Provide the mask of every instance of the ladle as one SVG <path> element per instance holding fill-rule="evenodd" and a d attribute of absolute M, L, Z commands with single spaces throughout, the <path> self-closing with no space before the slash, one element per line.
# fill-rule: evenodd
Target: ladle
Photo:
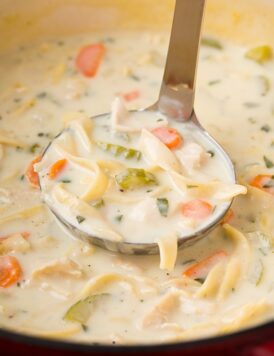
<path fill-rule="evenodd" d="M 233 165 L 229 157 L 219 144 L 203 129 L 196 116 L 193 108 L 195 89 L 196 66 L 197 62 L 199 48 L 201 28 L 204 10 L 205 0 L 176 0 L 175 10 L 174 15 L 166 64 L 158 101 L 153 105 L 144 110 L 159 112 L 163 113 L 170 118 L 184 122 L 189 121 L 195 124 L 200 135 L 213 146 L 215 151 L 222 158 L 230 173 L 231 184 L 235 182 L 235 174 Z M 51 210 L 62 224 L 66 226 L 73 235 L 109 250 L 129 254 L 156 254 L 160 252 L 156 243 L 139 243 L 115 242 L 89 235 L 81 230 L 77 227 L 70 224 L 55 211 L 53 206 L 49 206 Z M 231 205 L 231 201 L 229 201 L 220 212 L 215 220 L 211 221 L 205 226 L 191 235 L 178 238 L 178 246 L 190 244 L 196 241 L 205 235 L 217 225 L 224 216 Z M 98 115 L 101 117 L 108 114 Z"/>

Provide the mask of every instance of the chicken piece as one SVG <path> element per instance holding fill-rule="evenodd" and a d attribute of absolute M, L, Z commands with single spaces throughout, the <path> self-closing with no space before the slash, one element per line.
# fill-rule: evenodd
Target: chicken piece
<path fill-rule="evenodd" d="M 6 254 L 12 252 L 19 252 L 24 253 L 30 250 L 30 244 L 24 237 L 21 233 L 15 233 L 1 239 L 0 237 L 0 254 Z"/>
<path fill-rule="evenodd" d="M 153 220 L 157 225 L 157 221 L 159 220 L 159 211 L 155 202 L 155 199 L 151 198 L 147 198 L 142 201 L 141 202 L 136 204 L 128 213 L 128 219 L 132 219 L 133 223 L 134 221 L 143 222 L 151 222 L 152 224 Z"/>
<path fill-rule="evenodd" d="M 147 327 L 152 327 L 150 326 L 159 327 L 168 322 L 171 315 L 179 305 L 179 295 L 181 295 L 177 292 L 173 291 L 164 296 L 160 301 L 159 303 L 155 305 L 153 309 L 145 316 L 142 322 L 142 326 L 146 328 Z"/>
<path fill-rule="evenodd" d="M 32 274 L 32 278 L 34 279 L 46 277 L 55 277 L 68 278 L 79 279 L 83 277 L 84 273 L 80 266 L 75 262 L 72 260 L 68 258 L 60 258 L 62 259 L 55 260 L 47 264 L 42 267 L 35 270 Z"/>
<path fill-rule="evenodd" d="M 176 155 L 180 162 L 187 172 L 191 172 L 194 169 L 199 169 L 201 166 L 204 160 L 209 156 L 206 152 L 203 147 L 198 144 L 194 142 L 190 142 L 192 143 L 187 143 L 183 145 L 183 147 L 178 150 L 175 151 Z"/>
<path fill-rule="evenodd" d="M 112 128 L 116 130 L 123 131 L 127 131 L 128 129 L 128 127 L 123 125 L 123 122 L 128 118 L 129 114 L 129 113 L 124 104 L 123 100 L 119 97 L 116 97 L 112 104 L 111 111 L 111 120 Z"/>

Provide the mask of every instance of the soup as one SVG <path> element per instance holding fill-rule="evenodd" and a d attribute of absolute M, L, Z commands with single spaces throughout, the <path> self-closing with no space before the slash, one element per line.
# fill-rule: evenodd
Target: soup
<path fill-rule="evenodd" d="M 0 126 L 1 159 L 0 222 L 1 233 L 0 248 L 0 319 L 1 327 L 43 337 L 62 338 L 92 343 L 132 344 L 137 343 L 160 343 L 198 338 L 230 332 L 263 322 L 273 317 L 273 281 L 271 273 L 273 262 L 273 177 L 274 171 L 272 122 L 273 118 L 273 64 L 270 47 L 243 48 L 208 37 L 204 38 L 200 58 L 195 107 L 201 123 L 223 146 L 233 159 L 239 183 L 249 188 L 247 195 L 236 198 L 229 214 L 220 225 L 206 237 L 194 245 L 180 250 L 174 268 L 159 269 L 159 256 L 131 256 L 112 253 L 73 238 L 55 219 L 43 202 L 40 190 L 28 182 L 35 172 L 26 169 L 56 135 L 73 119 L 81 120 L 109 110 L 110 104 L 117 95 L 123 99 L 129 109 L 146 107 L 156 100 L 163 69 L 168 39 L 167 34 L 142 32 L 118 33 L 99 33 L 58 39 L 23 47 L 2 55 L 0 59 L 1 91 Z M 106 49 L 95 74 L 91 77 L 80 71 L 74 60 L 84 45 L 102 43 Z M 142 226 L 132 224 L 132 230 L 138 238 Z M 73 177 L 62 176 L 63 185 L 68 186 Z M 212 160 L 217 159 L 211 151 Z"/>

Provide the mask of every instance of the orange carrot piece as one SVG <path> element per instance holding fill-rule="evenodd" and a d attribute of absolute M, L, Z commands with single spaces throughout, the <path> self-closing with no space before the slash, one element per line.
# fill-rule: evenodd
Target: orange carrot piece
<path fill-rule="evenodd" d="M 67 163 L 67 159 L 63 159 L 56 161 L 50 168 L 48 175 L 48 178 L 51 179 L 51 180 L 56 178 L 62 171 L 65 167 Z"/>
<path fill-rule="evenodd" d="M 222 224 L 230 223 L 233 219 L 235 215 L 232 209 L 229 209 L 228 211 L 222 220 L 221 223 Z"/>
<path fill-rule="evenodd" d="M 173 149 L 179 147 L 182 143 L 182 137 L 178 132 L 176 129 L 167 127 L 159 127 L 152 130 L 152 133 L 165 144 L 168 148 Z"/>
<path fill-rule="evenodd" d="M 0 259 L 0 287 L 5 288 L 6 288 L 17 282 L 22 276 L 22 270 L 20 265 L 18 261 L 15 257 L 6 255 L 7 256 L 1 256 Z"/>
<path fill-rule="evenodd" d="M 249 184 L 254 187 L 258 188 L 264 191 L 273 195 L 274 195 L 274 176 L 272 175 L 260 175 L 262 174 L 255 176 L 250 182 Z"/>
<path fill-rule="evenodd" d="M 33 160 L 32 160 L 27 168 L 25 175 L 31 186 L 35 188 L 39 188 L 39 177 L 37 172 L 35 172 L 34 168 L 34 164 L 35 164 L 41 161 L 42 156 L 40 155 Z"/>
<path fill-rule="evenodd" d="M 184 216 L 188 218 L 191 218 L 197 220 L 202 220 L 206 218 L 213 213 L 213 206 L 209 203 L 203 200 L 197 199 L 195 199 L 183 204 L 181 207 L 181 211 Z"/>
<path fill-rule="evenodd" d="M 29 238 L 30 234 L 29 232 L 25 231 L 21 232 L 18 233 L 19 234 L 26 240 Z M 7 239 L 15 234 L 18 234 L 16 233 L 12 234 L 0 237 L 0 242 Z"/>
<path fill-rule="evenodd" d="M 100 65 L 102 61 L 106 51 L 105 47 L 102 43 L 98 43 L 96 44 L 88 45 L 81 48 L 76 58 L 76 59 L 75 63 L 77 68 L 84 76 L 89 77 L 93 77 L 96 75 Z"/>
<path fill-rule="evenodd" d="M 128 102 L 138 99 L 140 96 L 140 91 L 138 90 L 135 90 L 122 94 L 122 98 L 127 102 Z"/>
<path fill-rule="evenodd" d="M 195 279 L 202 279 L 206 278 L 206 277 L 210 271 L 217 263 L 222 261 L 226 259 L 227 257 L 227 253 L 221 250 L 215 253 L 201 261 L 193 265 L 183 272 L 183 275 Z"/>

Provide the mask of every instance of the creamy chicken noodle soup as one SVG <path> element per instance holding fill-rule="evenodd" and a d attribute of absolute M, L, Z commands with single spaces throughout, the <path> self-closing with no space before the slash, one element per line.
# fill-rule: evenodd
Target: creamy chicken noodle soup
<path fill-rule="evenodd" d="M 100 116 L 92 122 L 89 118 L 83 118 L 76 121 L 72 120 L 68 127 L 49 147 L 40 162 L 35 164 L 34 170 L 39 173 L 41 187 L 45 200 L 54 211 L 73 226 L 91 235 L 117 242 L 150 243 L 159 242 L 162 257 L 167 261 L 162 263 L 162 268 L 173 269 L 177 252 L 177 236 L 181 238 L 195 233 L 202 227 L 225 212 L 224 208 L 229 204 L 233 196 L 247 191 L 245 187 L 231 183 L 234 179 L 222 156 L 218 152 L 213 157 L 214 146 L 203 137 L 202 132 L 192 123 L 179 123 L 154 112 L 143 111 L 129 113 L 124 106 L 122 99 L 118 98 L 114 101 L 112 114 L 105 117 Z M 138 223 L 142 224 L 136 229 Z"/>
<path fill-rule="evenodd" d="M 236 185 L 217 152 L 199 136 L 190 123 L 182 124 L 157 113 L 138 112 L 132 113 L 127 110 L 145 107 L 156 101 L 162 75 L 169 35 L 162 33 L 116 33 L 110 34 L 99 33 L 52 40 L 20 48 L 0 56 L 0 141 L 1 145 L 0 198 L 0 324 L 2 328 L 44 337 L 66 339 L 91 343 L 125 344 L 160 343 L 193 339 L 231 332 L 270 320 L 274 316 L 273 241 L 274 236 L 273 203 L 274 186 L 273 97 L 274 68 L 271 48 L 266 45 L 244 48 L 209 37 L 203 37 L 200 58 L 195 108 L 202 124 L 220 143 L 232 158 L 237 174 Z M 45 202 L 66 221 L 83 231 L 112 240 L 132 242 L 158 242 L 161 253 L 161 264 L 158 256 L 132 256 L 113 253 L 74 238 L 55 219 Z M 198 230 L 207 222 L 215 218 L 235 195 L 233 205 L 218 227 L 195 245 L 177 250 L 177 238 Z M 93 119 L 95 115 L 108 111 L 112 101 L 112 111 L 109 116 Z M 60 131 L 61 133 L 43 153 L 48 144 Z"/>

